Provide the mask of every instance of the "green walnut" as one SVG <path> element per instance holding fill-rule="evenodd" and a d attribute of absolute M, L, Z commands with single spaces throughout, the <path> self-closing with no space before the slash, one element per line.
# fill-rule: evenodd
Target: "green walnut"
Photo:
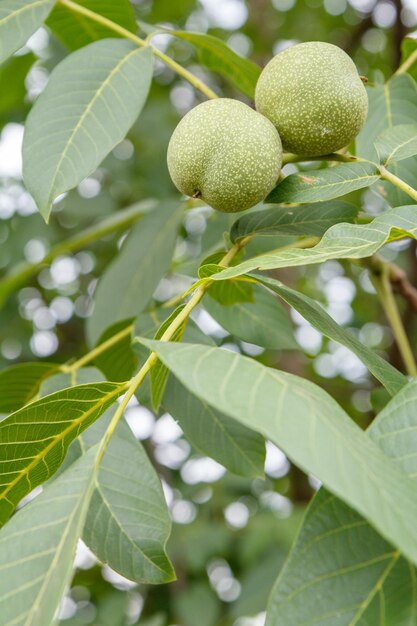
<path fill-rule="evenodd" d="M 270 120 L 278 130 L 285 150 L 300 155 L 318 156 L 328 154 L 347 146 L 356 136 L 364 125 L 368 109 L 368 101 L 365 87 L 351 58 L 340 48 L 331 44 L 320 42 L 300 43 L 281 52 L 266 65 L 258 80 L 255 97 L 256 109 Z"/>
<path fill-rule="evenodd" d="M 222 212 L 235 212 L 242 211 L 253 206 L 264 199 L 276 184 L 282 162 L 282 147 L 279 135 L 273 124 L 263 116 L 241 102 L 232 99 L 218 98 L 198 105 L 185 115 L 174 131 L 169 143 L 167 158 L 169 172 L 176 187 L 185 195 L 201 199 L 210 206 Z"/>

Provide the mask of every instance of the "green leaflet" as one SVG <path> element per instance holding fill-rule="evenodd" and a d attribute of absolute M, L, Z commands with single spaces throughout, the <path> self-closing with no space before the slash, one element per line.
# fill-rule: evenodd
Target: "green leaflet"
<path fill-rule="evenodd" d="M 0 7 L 0 64 L 25 44 L 28 38 L 41 26 L 54 4 L 54 0 L 2 0 Z"/>
<path fill-rule="evenodd" d="M 266 199 L 265 203 L 282 203 L 286 202 L 297 203 L 319 202 L 339 197 L 371 185 L 379 179 L 379 172 L 375 163 L 365 162 L 358 163 L 344 163 L 330 168 L 297 173 L 288 176 L 273 189 Z"/>
<path fill-rule="evenodd" d="M 337 626 L 380 624 L 387 626 L 407 626 L 414 623 L 417 612 L 417 578 L 414 566 L 399 555 L 363 518 L 326 490 L 321 488 L 308 509 L 297 540 L 276 583 L 271 596 L 268 612 L 267 626 L 289 623 L 299 626 L 310 620 L 323 624 Z M 379 445 L 388 458 L 395 459 L 404 471 L 415 480 L 417 467 L 415 406 L 417 401 L 417 381 L 414 380 L 403 388 L 377 417 L 368 430 L 369 437 Z"/>
<path fill-rule="evenodd" d="M 375 147 L 378 153 L 380 160 L 385 166 L 389 165 L 391 161 L 398 162 L 416 155 L 417 153 L 417 125 L 413 124 L 403 124 L 388 129 L 381 134 L 375 141 Z"/>
<path fill-rule="evenodd" d="M 417 85 L 408 74 L 398 76 L 394 76 L 384 85 L 367 88 L 369 100 L 369 115 L 366 123 L 356 140 L 357 153 L 362 157 L 376 161 L 378 157 L 374 143 L 382 133 L 395 126 L 406 124 L 415 124 L 417 117 Z M 389 170 L 415 188 L 417 187 L 417 179 L 416 170 L 417 158 L 411 158 L 399 163 L 393 162 L 389 164 Z M 409 203 L 409 196 L 389 183 L 380 181 L 376 187 L 392 207 L 403 205 Z"/>
<path fill-rule="evenodd" d="M 87 335 L 90 345 L 94 345 L 105 330 L 116 322 L 137 316 L 144 310 L 152 296 L 160 280 L 166 272 L 170 264 L 183 211 L 182 206 L 172 201 L 165 201 L 133 227 L 120 252 L 102 275 L 95 293 L 95 307 L 93 313 L 87 320 Z"/>
<path fill-rule="evenodd" d="M 156 351 L 159 357 L 181 382 L 194 394 L 243 424 L 258 431 L 277 445 L 302 469 L 315 475 L 325 486 L 366 517 L 382 535 L 407 554 L 413 562 L 417 563 L 417 542 L 415 485 L 400 468 L 383 453 L 351 420 L 335 401 L 317 386 L 301 378 L 268 368 L 253 360 L 220 348 L 214 348 L 198 345 L 182 345 L 143 340 L 144 344 Z"/>
<path fill-rule="evenodd" d="M 171 531 L 171 522 L 159 478 L 142 445 L 134 436 L 127 424 L 122 420 L 118 425 L 105 452 L 94 483 L 94 488 L 82 537 L 98 558 L 127 578 L 138 583 L 160 584 L 172 581 L 175 577 L 172 566 L 165 552 L 165 545 Z M 70 464 L 102 439 L 114 411 L 112 406 L 104 415 L 71 444 L 63 465 Z M 94 368 L 83 368 L 75 373 L 75 383 L 96 381 L 100 379 L 100 372 Z M 72 385 L 68 374 L 61 374 L 48 380 L 44 386 L 55 391 Z M 113 541 L 107 541 L 110 535 Z"/>
<path fill-rule="evenodd" d="M 247 342 L 261 346 L 267 349 L 285 350 L 298 348 L 294 338 L 293 329 L 288 315 L 274 296 L 266 291 L 255 286 L 253 290 L 254 302 L 238 302 L 232 305 L 222 304 L 210 297 L 211 288 L 203 303 L 204 307 L 220 325 L 237 338 Z M 227 287 L 229 280 L 213 285 L 216 287 L 223 284 Z"/>
<path fill-rule="evenodd" d="M 153 63 L 151 49 L 141 49 L 128 40 L 108 39 L 90 44 L 67 57 L 54 70 L 45 89 L 37 100 L 27 119 L 23 148 L 23 167 L 25 184 L 33 196 L 44 219 L 48 221 L 52 205 L 57 196 L 75 187 L 95 170 L 106 156 L 124 137 L 137 118 L 146 101 L 151 82 Z"/>
<path fill-rule="evenodd" d="M 341 259 L 345 258 L 356 259 L 371 256 L 392 239 L 399 239 L 407 236 L 417 238 L 417 222 L 415 205 L 407 205 L 389 210 L 377 217 L 370 224 L 338 224 L 327 230 L 323 237 L 317 245 L 308 249 L 292 249 L 276 250 L 250 259 L 214 275 L 213 280 L 224 280 L 250 272 L 256 269 L 264 270 L 320 263 L 332 259 Z"/>
<path fill-rule="evenodd" d="M 321 236 L 334 224 L 342 222 L 352 222 L 358 213 L 358 209 L 354 205 L 340 201 L 329 201 L 290 207 L 276 207 L 247 213 L 234 222 L 230 234 L 233 243 L 249 235 L 264 236 L 272 236 L 281 235 L 285 237 L 292 236 Z"/>
<path fill-rule="evenodd" d="M 241 91 L 250 98 L 254 98 L 255 89 L 257 81 L 261 72 L 261 68 L 251 60 L 243 57 L 235 52 L 223 41 L 212 35 L 185 31 L 167 31 L 167 32 L 190 43 L 197 49 L 200 63 L 209 69 L 220 74 L 233 83 L 235 87 Z"/>
<path fill-rule="evenodd" d="M 0 626 L 44 626 L 52 624 L 64 592 L 71 579 L 76 546 L 82 531 L 94 483 L 97 448 L 93 448 L 53 482 L 47 485 L 43 493 L 18 512 L 0 532 L 0 570 L 1 574 L 0 609 Z"/>
<path fill-rule="evenodd" d="M 206 402 L 194 395 L 171 374 L 168 380 L 162 402 L 163 409 L 169 412 L 180 425 L 191 444 L 201 453 L 209 456 L 226 467 L 230 471 L 241 476 L 252 477 L 263 476 L 265 456 L 265 444 L 262 436 L 212 407 Z M 169 314 L 169 309 L 158 309 L 150 314 L 143 314 L 137 318 L 133 348 L 144 359 L 148 351 L 140 342 L 142 336 L 153 338 L 163 318 L 160 316 Z M 183 337 L 186 342 L 214 345 L 213 340 L 202 332 L 193 321 L 189 319 Z M 150 405 L 150 392 L 142 385 L 138 391 L 140 403 Z"/>
<path fill-rule="evenodd" d="M 347 347 L 357 355 L 375 377 L 384 385 L 391 395 L 398 393 L 402 387 L 407 384 L 407 378 L 389 363 L 358 340 L 353 334 L 336 323 L 317 302 L 301 293 L 287 287 L 278 281 L 268 277 L 253 275 L 256 279 L 276 293 L 315 327 L 320 332 L 331 339 Z"/>
<path fill-rule="evenodd" d="M 0 413 L 8 413 L 18 410 L 31 400 L 35 399 L 41 385 L 45 379 L 57 372 L 59 368 L 58 364 L 42 362 L 25 363 L 14 365 L 0 371 Z"/>
<path fill-rule="evenodd" d="M 72 11 L 68 7 L 56 5 L 48 18 L 47 23 L 59 40 L 70 50 L 75 50 L 92 42 L 101 39 L 109 37 L 119 37 L 113 30 L 109 29 L 98 23 Z M 136 26 L 133 8 L 129 0 L 87 0 L 75 0 L 78 4 L 104 17 L 134 33 L 136 32 Z"/>
<path fill-rule="evenodd" d="M 126 389 L 125 385 L 113 383 L 95 383 L 75 387 L 54 393 L 26 406 L 0 422 L 0 525 L 4 524 L 13 512 L 19 501 L 37 486 L 46 481 L 61 465 L 69 445 L 81 432 L 95 421 Z"/>
<path fill-rule="evenodd" d="M 120 422 L 106 451 L 101 463 L 87 516 L 83 539 L 100 560 L 108 564 L 122 575 L 135 582 L 147 584 L 162 584 L 175 580 L 174 570 L 165 552 L 165 546 L 171 531 L 171 521 L 159 478 L 141 443 L 137 441 L 126 423 Z M 84 443 L 105 429 L 98 422 L 94 432 L 87 432 L 82 439 Z"/>

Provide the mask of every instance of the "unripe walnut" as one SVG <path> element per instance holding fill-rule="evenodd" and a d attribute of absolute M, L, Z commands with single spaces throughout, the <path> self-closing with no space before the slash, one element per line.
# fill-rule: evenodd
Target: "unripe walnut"
<path fill-rule="evenodd" d="M 270 121 L 243 103 L 232 99 L 220 98 L 202 103 L 190 111 L 180 122 L 174 131 L 169 144 L 167 158 L 170 175 L 177 188 L 186 195 L 200 198 L 209 205 L 222 212 L 237 212 L 250 208 L 264 199 L 276 184 L 282 162 L 282 147 L 278 132 Z"/>
<path fill-rule="evenodd" d="M 354 64 L 350 57 L 340 48 L 331 44 L 320 42 L 309 42 L 293 46 L 277 54 L 264 68 L 257 83 L 255 99 L 256 109 L 270 120 L 278 130 L 285 150 L 302 155 L 318 156 L 328 154 L 347 146 L 356 136 L 364 125 L 368 109 L 368 100 L 366 90 Z"/>

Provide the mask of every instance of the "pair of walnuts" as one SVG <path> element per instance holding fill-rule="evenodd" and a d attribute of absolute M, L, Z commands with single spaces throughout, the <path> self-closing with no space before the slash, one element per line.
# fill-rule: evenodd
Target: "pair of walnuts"
<path fill-rule="evenodd" d="M 329 154 L 346 146 L 356 137 L 365 122 L 368 109 L 368 99 L 363 83 L 351 58 L 337 46 L 321 42 L 309 42 L 296 45 L 276 55 L 266 66 L 260 76 L 256 87 L 255 100 L 256 111 L 243 103 L 232 99 L 222 98 L 205 102 L 195 107 L 180 121 L 171 138 L 168 148 L 168 166 L 171 177 L 178 190 L 188 196 L 200 198 L 215 209 L 225 212 L 237 212 L 251 207 L 264 199 L 276 184 L 281 167 L 283 150 L 305 156 L 317 156 Z"/>

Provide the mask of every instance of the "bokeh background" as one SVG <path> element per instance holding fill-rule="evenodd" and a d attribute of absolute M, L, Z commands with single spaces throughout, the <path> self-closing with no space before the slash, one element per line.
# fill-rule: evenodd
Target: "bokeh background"
<path fill-rule="evenodd" d="M 318 482 L 298 471 L 274 445 L 268 444 L 264 479 L 248 480 L 229 475 L 221 465 L 193 450 L 170 415 L 157 416 L 134 400 L 127 411 L 127 419 L 137 437 L 143 441 L 161 475 L 174 526 L 168 549 L 177 570 L 178 582 L 157 588 L 135 586 L 108 568 L 100 566 L 82 543 L 79 549 L 74 584 L 61 608 L 62 625 L 129 626 L 262 626 L 267 595 L 295 535 L 304 509 Z M 180 117 L 201 100 L 201 96 L 163 64 L 156 62 L 154 83 L 145 110 L 125 141 L 114 150 L 97 172 L 56 203 L 49 226 L 44 224 L 22 182 L 21 159 L 22 123 L 54 66 L 67 54 L 65 48 L 44 28 L 31 38 L 27 46 L 0 68 L 0 270 L 5 274 L 21 262 L 39 263 L 53 246 L 120 209 L 147 198 L 177 196 L 167 172 L 165 157 L 168 139 Z M 301 41 L 322 40 L 342 46 L 354 59 L 360 71 L 372 84 L 384 82 L 399 65 L 401 40 L 417 28 L 417 0 L 133 0 L 139 21 L 214 34 L 240 53 L 263 65 L 283 48 Z M 64 362 L 85 352 L 84 322 L 93 309 L 96 281 L 124 241 L 121 233 L 103 238 L 85 250 L 60 256 L 7 298 L 0 313 L 0 367 L 35 359 Z M 290 314 L 300 351 L 266 351 L 235 340 L 201 308 L 194 318 L 204 331 L 214 337 L 219 344 L 257 357 L 266 363 L 309 378 L 330 392 L 362 426 L 366 426 L 385 399 L 354 354 L 324 338 L 298 315 Z M 279 279 L 320 300 L 336 321 L 354 330 L 361 341 L 401 367 L 401 363 L 366 270 L 359 266 L 332 261 L 322 265 L 281 271 Z M 159 302 L 170 298 L 187 285 L 201 255 L 220 242 L 233 218 L 216 214 L 202 205 L 186 213 L 170 276 L 161 282 L 154 297 Z M 201 67 L 190 45 L 167 35 L 157 35 L 153 42 L 223 95 L 245 99 L 227 84 Z M 387 246 L 383 254 L 406 269 L 412 282 L 417 283 L 416 247 L 405 242 Z M 383 209 L 383 201 L 370 190 L 352 195 L 366 213 L 374 215 Z M 415 338 L 412 312 L 402 307 L 408 334 Z"/>

